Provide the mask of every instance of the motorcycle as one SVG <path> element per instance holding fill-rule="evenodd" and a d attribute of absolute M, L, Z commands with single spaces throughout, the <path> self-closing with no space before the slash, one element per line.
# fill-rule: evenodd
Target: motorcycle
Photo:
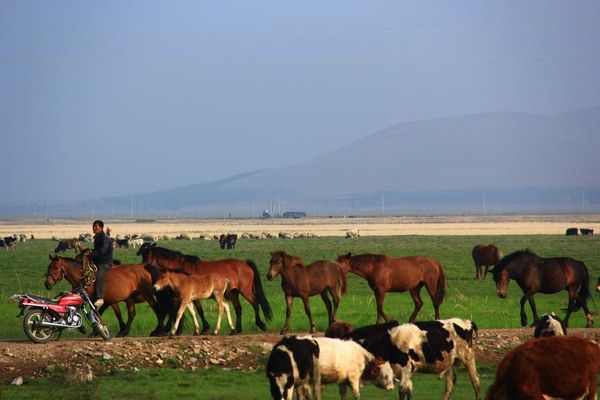
<path fill-rule="evenodd" d="M 78 329 L 85 334 L 82 315 L 85 315 L 90 324 L 99 335 L 105 340 L 109 340 L 111 336 L 110 332 L 86 291 L 81 287 L 77 287 L 73 293 L 65 292 L 60 294 L 57 300 L 25 293 L 12 295 L 10 298 L 18 302 L 21 310 L 17 317 L 24 315 L 23 328 L 28 338 L 37 343 L 45 343 L 58 333 L 58 340 L 64 329 Z"/>

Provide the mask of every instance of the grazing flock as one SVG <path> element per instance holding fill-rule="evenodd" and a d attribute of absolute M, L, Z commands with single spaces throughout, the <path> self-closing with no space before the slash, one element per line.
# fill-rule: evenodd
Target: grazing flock
<path fill-rule="evenodd" d="M 456 380 L 456 369 L 461 363 L 465 367 L 476 399 L 482 399 L 474 351 L 477 327 L 473 321 L 457 318 L 441 319 L 439 308 L 445 297 L 447 284 L 443 269 L 438 259 L 423 256 L 393 257 L 382 254 L 341 254 L 334 261 L 318 260 L 306 265 L 301 258 L 282 251 L 273 251 L 266 278 L 271 281 L 279 276 L 286 304 L 286 318 L 280 334 L 288 335 L 293 298 L 301 297 L 309 323 L 307 335 L 284 336 L 272 349 L 266 365 L 266 373 L 273 399 L 321 399 L 322 385 L 337 384 L 341 398 L 345 398 L 349 388 L 354 399 L 359 399 L 361 386 L 368 383 L 390 391 L 398 384 L 399 399 L 411 399 L 413 391 L 412 376 L 415 372 L 432 373 L 446 380 L 442 398 L 450 400 Z M 496 245 L 476 245 L 472 251 L 476 280 L 484 279 L 490 266 L 499 297 L 505 297 L 508 281 L 516 280 L 524 293 L 520 301 L 522 326 L 528 325 L 524 305 L 529 302 L 534 318 L 534 338 L 509 352 L 499 365 L 494 383 L 487 392 L 487 399 L 564 399 L 595 398 L 597 373 L 600 366 L 600 352 L 598 346 L 582 338 L 566 336 L 569 315 L 582 308 L 590 327 L 592 322 L 586 300 L 590 297 L 588 270 L 582 262 L 568 258 L 542 258 L 527 250 L 517 251 L 505 257 Z M 115 247 L 137 247 L 143 263 L 132 265 L 117 265 L 107 273 L 107 291 L 101 312 L 112 306 L 120 325 L 119 336 L 127 335 L 135 314 L 135 303 L 147 301 L 157 316 L 158 325 L 151 335 L 177 334 L 184 311 L 189 310 L 195 324 L 194 335 L 203 334 L 210 328 L 199 300 L 212 298 L 217 302 L 218 318 L 212 333 L 218 334 L 224 310 L 231 333 L 242 332 L 240 296 L 253 306 L 257 327 L 267 330 L 261 314 L 269 321 L 273 314 L 264 292 L 258 270 L 253 261 L 232 258 L 209 261 L 144 242 L 143 237 L 114 240 Z M 347 287 L 346 275 L 350 272 L 364 278 L 373 291 L 376 302 L 376 324 L 355 328 L 349 323 L 336 320 L 336 312 Z M 45 285 L 49 289 L 63 278 L 76 288 L 81 278 L 81 266 L 76 259 L 51 255 Z M 406 324 L 390 319 L 382 309 L 387 292 L 409 292 L 414 302 L 414 309 Z M 537 293 L 555 293 L 566 289 L 569 296 L 566 317 L 562 321 L 554 312 L 538 317 L 533 296 Z M 309 305 L 309 297 L 320 295 L 327 310 L 329 327 L 323 337 L 312 336 L 317 330 Z M 420 292 L 423 287 L 431 299 L 435 315 L 434 321 L 416 321 L 423 303 Z M 238 235 L 224 234 L 219 237 L 220 248 L 234 249 Z M 79 240 L 60 240 L 55 252 L 79 248 Z M 126 323 L 122 320 L 118 304 L 121 300 L 126 302 L 129 317 Z M 234 325 L 227 301 L 232 303 L 236 318 Z M 203 324 L 200 329 L 196 309 Z"/>

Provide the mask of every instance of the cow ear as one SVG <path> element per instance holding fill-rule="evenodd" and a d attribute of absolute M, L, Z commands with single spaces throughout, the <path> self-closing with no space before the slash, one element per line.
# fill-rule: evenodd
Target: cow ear
<path fill-rule="evenodd" d="M 386 362 L 380 357 L 376 356 L 374 360 L 375 365 L 379 365 L 378 366 L 383 364 Z"/>

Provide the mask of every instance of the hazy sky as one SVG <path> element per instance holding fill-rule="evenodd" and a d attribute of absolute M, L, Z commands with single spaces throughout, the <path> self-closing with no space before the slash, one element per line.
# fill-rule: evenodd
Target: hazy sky
<path fill-rule="evenodd" d="M 0 6 L 0 165 L 2 172 L 0 204 L 35 201 L 71 200 L 165 189 L 220 179 L 237 173 L 298 163 L 400 122 L 490 111 L 521 111 L 552 114 L 600 104 L 600 1 L 299 1 L 112 1 L 90 2 L 2 0 Z"/>

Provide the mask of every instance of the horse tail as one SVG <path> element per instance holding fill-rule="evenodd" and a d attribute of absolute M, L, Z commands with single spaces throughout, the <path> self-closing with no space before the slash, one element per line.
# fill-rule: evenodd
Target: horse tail
<path fill-rule="evenodd" d="M 581 267 L 583 276 L 581 284 L 578 295 L 583 303 L 580 303 L 580 300 L 576 301 L 574 311 L 578 310 L 583 306 L 587 304 L 587 299 L 591 296 L 589 288 L 589 275 L 588 270 L 586 266 L 583 262 L 578 261 L 578 263 Z"/>
<path fill-rule="evenodd" d="M 346 275 L 341 268 L 338 268 L 339 275 L 338 276 L 338 290 L 339 296 L 342 296 L 346 294 L 347 288 L 347 280 Z"/>
<path fill-rule="evenodd" d="M 443 270 L 441 266 L 438 261 L 437 265 L 438 273 L 436 291 L 434 294 L 433 299 L 434 303 L 438 304 L 438 305 L 442 303 L 446 294 L 446 278 Z"/>
<path fill-rule="evenodd" d="M 265 294 L 258 269 L 255 263 L 251 260 L 246 260 L 247 265 L 251 267 L 254 273 L 253 284 L 254 293 L 259 304 L 267 320 L 272 320 L 273 314 L 270 306 Z"/>

